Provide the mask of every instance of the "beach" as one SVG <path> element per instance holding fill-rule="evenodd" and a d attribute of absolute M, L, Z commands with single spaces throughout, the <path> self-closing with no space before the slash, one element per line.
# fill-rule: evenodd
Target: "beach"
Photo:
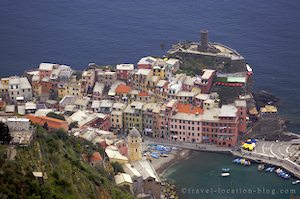
<path fill-rule="evenodd" d="M 176 150 L 172 150 L 168 155 L 167 157 L 160 157 L 157 159 L 147 155 L 147 157 L 146 157 L 152 164 L 152 165 L 161 178 L 165 172 L 171 167 L 177 163 L 183 160 L 190 158 L 193 152 L 193 150 L 187 149 L 177 148 Z M 145 151 L 148 150 L 148 145 L 149 144 L 143 143 L 142 147 L 144 152 Z"/>

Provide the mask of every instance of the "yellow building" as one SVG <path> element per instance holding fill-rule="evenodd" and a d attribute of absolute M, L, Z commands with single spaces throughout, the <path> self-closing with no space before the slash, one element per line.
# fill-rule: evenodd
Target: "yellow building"
<path fill-rule="evenodd" d="M 128 157 L 130 162 L 131 162 L 143 159 L 142 158 L 142 148 L 141 143 L 142 141 L 141 136 L 139 132 L 136 128 L 133 128 L 130 132 L 127 138 L 128 146 Z"/>
<path fill-rule="evenodd" d="M 128 104 L 123 113 L 123 119 L 125 132 L 127 130 L 129 130 L 135 127 L 136 128 L 140 131 L 143 131 L 143 126 L 142 109 L 144 104 L 143 102 L 139 102 L 135 101 L 137 102 L 133 102 L 130 104 Z"/>
<path fill-rule="evenodd" d="M 166 78 L 165 67 L 161 66 L 154 66 L 153 69 L 153 74 L 154 76 L 158 76 L 162 79 L 165 79 Z"/>
<path fill-rule="evenodd" d="M 69 95 L 81 97 L 83 97 L 83 93 L 80 91 L 82 91 L 81 87 L 81 83 L 80 82 L 76 80 L 76 76 L 72 76 L 71 80 L 63 85 L 59 86 L 58 89 L 58 96 L 59 98 L 63 98 L 64 96 Z"/>
<path fill-rule="evenodd" d="M 0 87 L 0 97 L 3 98 L 8 99 L 9 93 L 8 95 L 8 90 L 9 84 L 8 86 L 9 82 L 9 78 L 1 78 Z"/>

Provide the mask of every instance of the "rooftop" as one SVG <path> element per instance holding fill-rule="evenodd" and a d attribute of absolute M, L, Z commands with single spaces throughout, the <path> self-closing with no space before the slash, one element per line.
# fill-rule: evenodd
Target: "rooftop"
<path fill-rule="evenodd" d="M 203 79 L 208 79 L 214 74 L 215 70 L 205 69 L 202 71 L 204 72 L 201 77 Z"/>
<path fill-rule="evenodd" d="M 94 86 L 93 91 L 94 92 L 102 93 L 104 89 L 104 85 L 105 87 L 104 83 L 96 82 Z"/>
<path fill-rule="evenodd" d="M 114 177 L 116 185 L 121 185 L 125 183 L 125 184 L 127 183 L 132 184 L 133 182 L 130 176 L 131 175 L 129 175 L 125 173 L 120 173 L 114 176 Z"/>
<path fill-rule="evenodd" d="M 277 107 L 269 105 L 265 105 L 267 106 L 261 108 L 260 111 L 263 113 L 277 113 L 278 109 L 277 111 Z"/>
<path fill-rule="evenodd" d="M 56 64 L 50 63 L 40 63 L 39 68 L 39 70 L 45 70 L 50 71 L 54 68 L 52 67 Z"/>
<path fill-rule="evenodd" d="M 128 158 L 127 157 L 122 155 L 115 147 L 108 146 L 107 148 L 106 146 L 105 152 L 107 155 L 109 159 L 115 159 L 128 161 Z"/>
<path fill-rule="evenodd" d="M 129 93 L 131 91 L 131 87 L 123 84 L 120 84 L 115 90 L 116 93 Z"/>
<path fill-rule="evenodd" d="M 194 107 L 193 105 L 189 104 L 178 104 L 177 108 L 179 113 L 183 113 L 194 114 L 196 113 L 201 114 L 203 113 L 203 109 L 199 107 Z"/>
<path fill-rule="evenodd" d="M 233 105 L 231 104 L 229 105 L 222 105 L 221 110 L 219 116 L 220 117 L 236 117 L 237 112 L 237 108 Z"/>
<path fill-rule="evenodd" d="M 134 64 L 118 64 L 117 66 L 116 64 L 116 69 L 119 70 L 133 70 L 134 68 Z"/>
<path fill-rule="evenodd" d="M 152 71 L 151 69 L 139 69 L 134 73 L 137 75 L 145 75 L 145 76 L 149 75 Z"/>
<path fill-rule="evenodd" d="M 149 56 L 141 58 L 137 64 L 139 65 L 143 65 L 148 64 L 153 65 L 155 63 L 157 59 L 153 57 Z"/>

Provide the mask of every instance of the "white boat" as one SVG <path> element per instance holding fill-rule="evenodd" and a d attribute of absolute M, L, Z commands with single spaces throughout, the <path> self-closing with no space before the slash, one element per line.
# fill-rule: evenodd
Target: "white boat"
<path fill-rule="evenodd" d="M 230 176 L 230 173 L 222 173 L 221 176 L 224 177 Z"/>
<path fill-rule="evenodd" d="M 293 181 L 292 184 L 295 185 L 299 183 L 300 183 L 300 180 L 295 180 L 297 181 Z"/>

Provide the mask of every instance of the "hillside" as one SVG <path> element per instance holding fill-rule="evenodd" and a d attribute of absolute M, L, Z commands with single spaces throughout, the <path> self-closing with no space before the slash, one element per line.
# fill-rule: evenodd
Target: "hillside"
<path fill-rule="evenodd" d="M 116 187 L 111 180 L 114 173 L 108 173 L 101 168 L 94 168 L 81 160 L 81 153 L 89 154 L 94 150 L 99 151 L 103 156 L 103 151 L 90 143 L 83 141 L 71 136 L 67 136 L 64 132 L 59 130 L 55 132 L 48 133 L 42 127 L 37 127 L 35 138 L 28 148 L 18 148 L 17 153 L 16 160 L 12 161 L 1 161 L 0 164 L 0 198 L 82 198 L 109 199 L 120 198 L 124 199 L 134 198 L 127 190 Z M 45 171 L 47 177 L 43 180 L 39 180 L 34 177 L 32 171 Z M 0 151 L 3 158 L 3 145 Z"/>

